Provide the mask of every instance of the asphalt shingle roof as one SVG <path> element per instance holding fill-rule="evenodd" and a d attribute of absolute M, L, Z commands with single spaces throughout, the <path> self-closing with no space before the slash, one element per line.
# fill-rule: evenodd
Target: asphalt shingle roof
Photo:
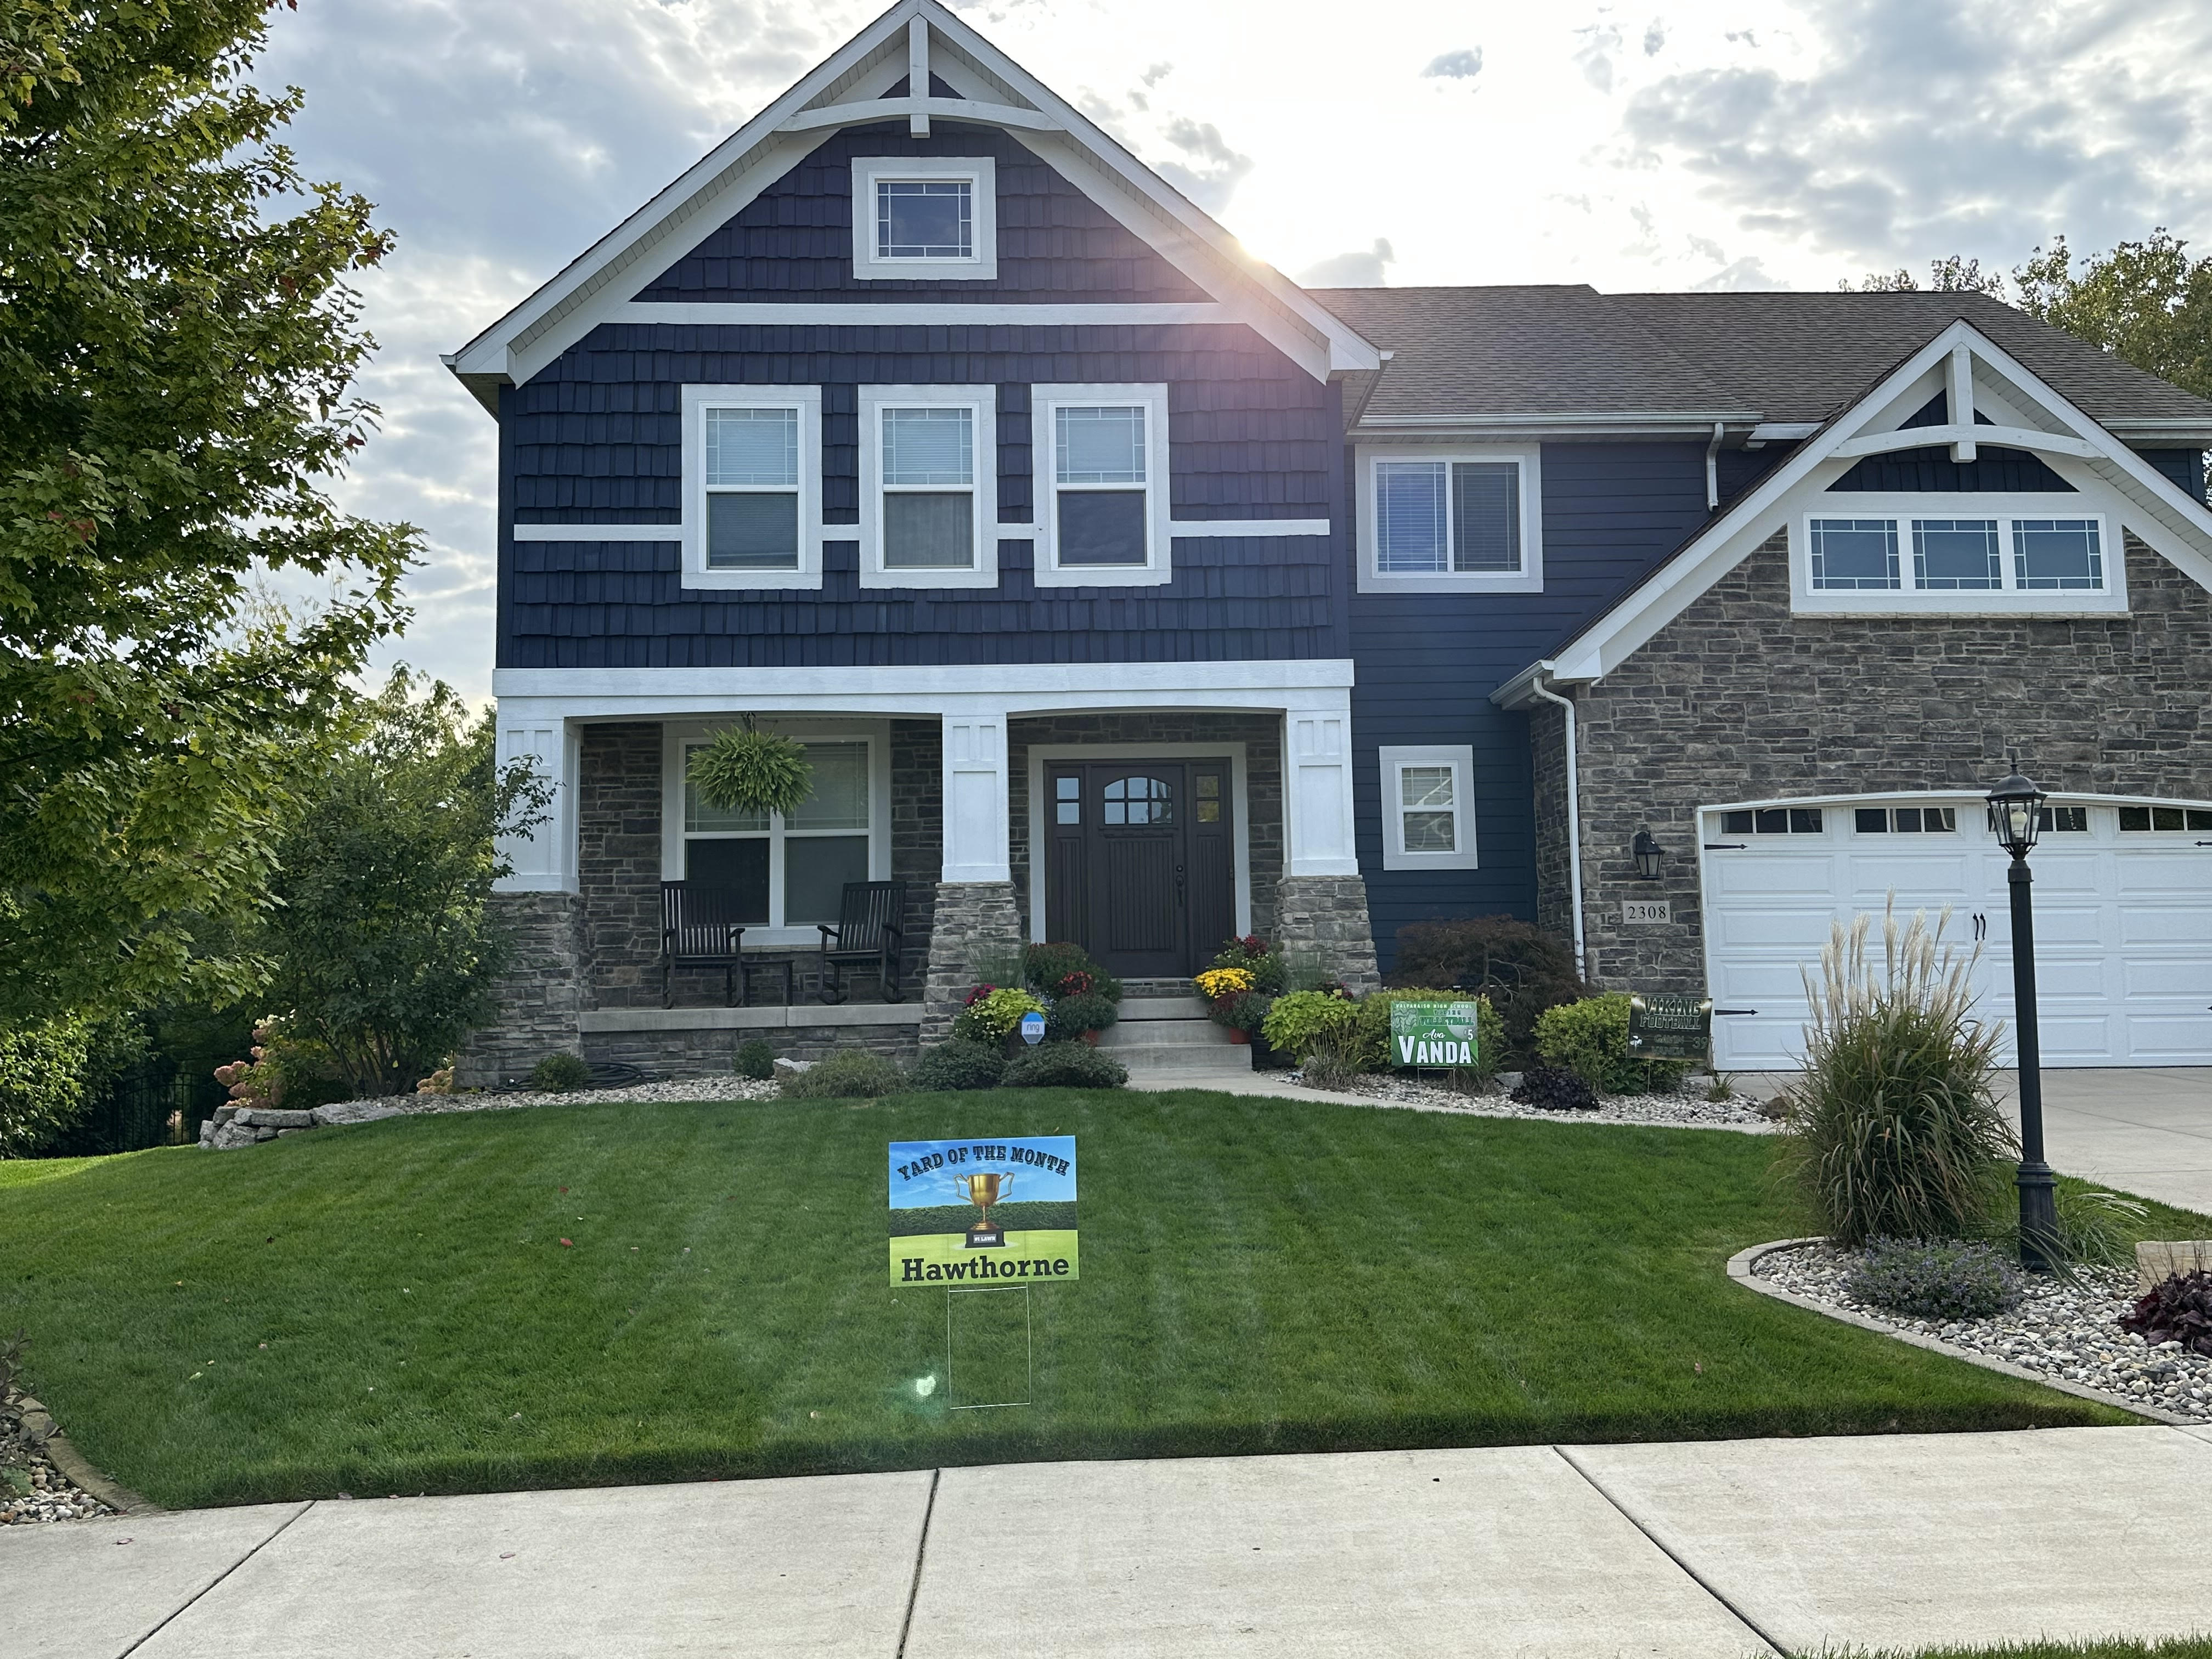
<path fill-rule="evenodd" d="M 2096 420 L 2160 419 L 2212 424 L 2212 404 L 1987 295 L 1957 292 L 1765 292 L 1602 295 L 1585 285 L 1311 289 L 1314 298 L 1393 356 L 1366 398 L 1365 416 L 1673 413 L 1823 422 L 1865 394 L 1877 379 L 1961 316 Z"/>

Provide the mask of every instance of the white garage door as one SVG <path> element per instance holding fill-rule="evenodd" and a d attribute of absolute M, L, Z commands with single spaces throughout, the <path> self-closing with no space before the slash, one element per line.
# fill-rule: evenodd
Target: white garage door
<path fill-rule="evenodd" d="M 1983 938 L 1979 1008 L 2008 1024 L 2005 1063 L 2011 1063 L 2012 987 L 2006 855 L 1991 836 L 1981 800 L 1863 798 L 1792 807 L 1707 812 L 1702 816 L 1705 928 L 1710 990 L 1718 1007 L 1757 1012 L 1715 1018 L 1715 1061 L 1728 1070 L 1788 1069 L 1801 1064 L 1807 1005 L 1800 967 L 1817 970 L 1832 923 L 1868 910 L 1879 917 L 1893 889 L 1900 916 L 1954 907 L 1949 938 L 1966 945 Z M 2212 808 L 2057 803 L 2032 859 L 2042 1058 L 2051 1066 L 2212 1065 Z"/>

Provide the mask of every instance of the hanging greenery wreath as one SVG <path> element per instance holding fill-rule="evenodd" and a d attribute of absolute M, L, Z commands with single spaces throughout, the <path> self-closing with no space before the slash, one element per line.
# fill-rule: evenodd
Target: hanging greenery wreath
<path fill-rule="evenodd" d="M 705 803 L 721 811 L 789 814 L 807 799 L 812 790 L 812 768 L 805 757 L 805 745 L 787 737 L 757 729 L 751 716 L 744 717 L 742 725 L 720 730 L 708 744 L 691 751 L 687 775 Z"/>

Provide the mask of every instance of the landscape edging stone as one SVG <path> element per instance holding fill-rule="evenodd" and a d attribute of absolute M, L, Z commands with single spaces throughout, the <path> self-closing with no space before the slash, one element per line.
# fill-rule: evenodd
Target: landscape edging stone
<path fill-rule="evenodd" d="M 1858 1313 L 1834 1307 L 1791 1291 L 1753 1273 L 1756 1263 L 1770 1255 L 1826 1241 L 1817 1235 L 1767 1242 L 1737 1252 L 1726 1264 L 1727 1276 L 1759 1294 L 1930 1351 L 2172 1426 L 2188 1428 L 2202 1426 L 2198 1420 L 2064 1379 L 2054 1378 L 1936 1338 L 1894 1328 Z"/>
<path fill-rule="evenodd" d="M 155 1515 L 167 1512 L 138 1493 L 115 1482 L 85 1461 L 41 1403 L 29 1395 L 20 1395 L 24 1431 L 72 1484 L 121 1515 Z"/>

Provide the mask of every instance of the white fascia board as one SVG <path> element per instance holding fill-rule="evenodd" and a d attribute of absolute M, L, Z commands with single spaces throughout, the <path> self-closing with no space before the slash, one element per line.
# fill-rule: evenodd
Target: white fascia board
<path fill-rule="evenodd" d="M 696 701 L 710 705 L 700 713 L 750 705 L 800 714 L 827 699 L 838 705 L 819 712 L 931 712 L 950 700 L 979 696 L 1010 702 L 1012 707 L 1061 702 L 1069 698 L 1121 699 L 1128 707 L 1158 707 L 1162 699 L 1298 699 L 1317 693 L 1342 693 L 1354 685 L 1354 662 L 1347 659 L 1106 664 L 962 665 L 809 668 L 726 668 L 499 669 L 492 677 L 495 697 L 552 703 L 654 702 L 666 713 L 690 712 L 675 705 Z"/>
<path fill-rule="evenodd" d="M 1194 325 L 1229 324 L 1244 320 L 1232 307 L 1215 302 L 1052 303 L 931 302 L 631 301 L 615 307 L 604 320 L 623 323 L 739 326 L 933 326 Z"/>
<path fill-rule="evenodd" d="M 1611 434 L 1624 429 L 1659 428 L 1692 432 L 1705 439 L 1715 424 L 1757 427 L 1760 418 L 1759 411 L 1740 410 L 1710 411 L 1652 410 L 1649 410 L 1553 411 L 1487 414 L 1452 413 L 1386 415 L 1364 417 L 1357 429 L 1386 434 L 1394 437 L 1433 433 L 1446 436 L 1455 430 L 1479 431 L 1537 429 L 1566 431 L 1585 430 Z"/>
<path fill-rule="evenodd" d="M 2212 448 L 2212 421 L 2191 421 L 2166 417 L 2117 417 L 2104 422 L 2107 429 L 2134 442 L 2191 447 Z"/>
<path fill-rule="evenodd" d="M 2095 467 L 2109 484 L 2142 507 L 2158 528 L 2172 532 L 2162 547 L 2140 520 L 2131 525 L 2148 544 L 2209 588 L 2212 581 L 2212 512 L 2186 495 L 2148 463 L 1963 319 L 1948 325 L 1797 451 L 1658 573 L 1559 653 L 1556 678 L 1571 682 L 1594 681 L 1612 672 L 1786 522 L 1796 496 L 1824 490 L 1853 463 L 1841 452 L 1960 345 L 1966 346 L 2043 416 L 2094 453 L 2075 462 Z"/>

